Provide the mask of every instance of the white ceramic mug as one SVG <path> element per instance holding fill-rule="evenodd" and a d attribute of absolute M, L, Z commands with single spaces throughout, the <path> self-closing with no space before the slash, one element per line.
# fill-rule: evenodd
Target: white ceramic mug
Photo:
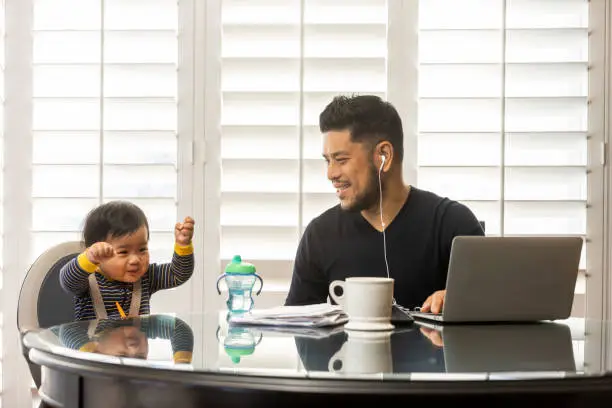
<path fill-rule="evenodd" d="M 350 321 L 343 327 L 348 330 L 364 330 L 368 331 L 377 330 L 391 330 L 395 327 L 390 323 L 392 311 L 394 278 L 368 277 L 351 277 L 343 281 L 337 280 L 332 282 L 329 287 L 329 293 L 332 299 L 340 305 L 348 316 Z M 341 287 L 344 292 L 340 296 L 335 293 L 336 287 Z"/>
<path fill-rule="evenodd" d="M 392 362 L 391 339 L 392 331 L 375 332 L 349 331 L 347 340 L 342 346 L 330 359 L 328 363 L 328 371 L 336 373 L 375 374 L 392 372 L 393 366 Z"/>

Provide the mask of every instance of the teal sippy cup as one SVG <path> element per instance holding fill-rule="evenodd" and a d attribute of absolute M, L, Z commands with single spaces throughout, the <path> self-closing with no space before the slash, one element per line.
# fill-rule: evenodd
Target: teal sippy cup
<path fill-rule="evenodd" d="M 242 262 L 241 255 L 235 255 L 230 263 L 226 266 L 225 271 L 217 280 L 217 292 L 221 294 L 219 283 L 224 278 L 228 289 L 227 309 L 232 313 L 242 313 L 250 311 L 254 304 L 252 293 L 256 280 L 260 280 L 260 287 L 256 294 L 259 295 L 263 286 L 263 279 L 256 273 L 256 269 L 254 265 L 246 262 Z"/>

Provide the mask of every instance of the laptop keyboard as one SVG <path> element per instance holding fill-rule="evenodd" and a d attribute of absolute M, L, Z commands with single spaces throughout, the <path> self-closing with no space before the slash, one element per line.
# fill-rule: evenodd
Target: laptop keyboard
<path fill-rule="evenodd" d="M 444 316 L 440 313 L 423 312 L 415 310 L 410 312 L 413 317 L 416 318 L 423 318 L 431 320 L 442 321 Z"/>

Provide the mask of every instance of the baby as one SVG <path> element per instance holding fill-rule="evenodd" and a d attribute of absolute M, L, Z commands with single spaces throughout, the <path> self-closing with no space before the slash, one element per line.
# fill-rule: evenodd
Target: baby
<path fill-rule="evenodd" d="M 148 251 L 149 231 L 148 221 L 143 211 L 136 205 L 123 201 L 113 201 L 99 206 L 90 212 L 86 218 L 83 233 L 86 250 L 63 266 L 60 272 L 60 282 L 64 290 L 75 295 L 75 320 L 84 320 L 125 318 L 128 314 L 132 317 L 150 314 L 150 296 L 159 290 L 176 287 L 187 281 L 194 272 L 194 260 L 192 240 L 194 228 L 194 220 L 187 216 L 183 222 L 175 225 L 175 242 L 172 262 L 163 264 L 150 264 Z"/>

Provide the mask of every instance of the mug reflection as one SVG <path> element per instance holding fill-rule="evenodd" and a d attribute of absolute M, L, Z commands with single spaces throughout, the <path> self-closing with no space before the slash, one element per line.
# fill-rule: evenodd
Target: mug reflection
<path fill-rule="evenodd" d="M 368 332 L 345 331 L 334 333 L 326 337 L 314 338 L 295 336 L 295 342 L 302 364 L 307 371 L 313 372 L 320 371 L 347 374 L 383 374 L 421 372 L 445 372 L 443 349 L 435 346 L 414 327 L 402 329 L 396 329 L 391 332 L 367 333 Z"/>

